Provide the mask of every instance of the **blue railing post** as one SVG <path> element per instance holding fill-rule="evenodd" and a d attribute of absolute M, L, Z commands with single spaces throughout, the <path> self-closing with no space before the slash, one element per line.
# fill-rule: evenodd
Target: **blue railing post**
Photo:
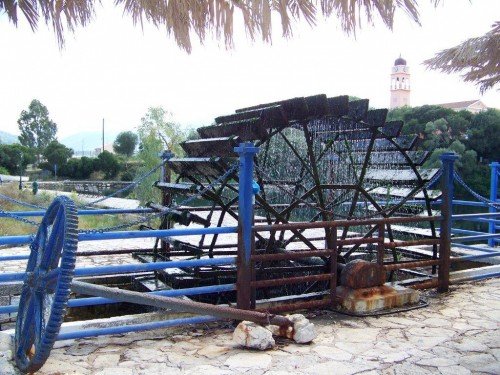
<path fill-rule="evenodd" d="M 239 212 L 238 235 L 237 283 L 237 307 L 241 309 L 248 309 L 252 308 L 253 302 L 251 282 L 253 273 L 251 261 L 251 256 L 254 245 L 254 233 L 252 232 L 253 218 L 253 159 L 259 148 L 250 143 L 242 143 L 234 149 L 240 156 L 239 189 Z"/>
<path fill-rule="evenodd" d="M 498 176 L 499 171 L 500 163 L 496 162 L 492 162 L 490 165 L 491 170 L 490 193 L 490 201 L 497 203 L 498 197 L 498 184 L 499 174 Z M 496 233 L 496 227 L 498 219 L 493 217 L 489 224 L 489 234 L 493 234 Z M 491 237 L 488 241 L 489 246 L 494 247 L 495 245 L 495 239 Z M 492 213 L 497 212 L 497 209 L 493 206 L 491 204 L 488 211 Z"/>
<path fill-rule="evenodd" d="M 449 283 L 449 278 L 451 247 L 451 224 L 452 208 L 453 192 L 454 170 L 454 162 L 458 159 L 457 155 L 451 152 L 447 152 L 439 156 L 443 166 L 443 172 L 441 184 L 442 196 L 441 212 L 442 220 L 440 226 L 440 242 L 439 257 L 440 263 L 438 273 L 438 291 L 443 292 L 448 291 Z"/>

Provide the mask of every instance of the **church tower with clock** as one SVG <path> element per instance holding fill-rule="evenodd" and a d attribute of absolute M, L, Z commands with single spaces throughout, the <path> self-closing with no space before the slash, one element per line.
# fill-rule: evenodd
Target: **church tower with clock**
<path fill-rule="evenodd" d="M 396 59 L 393 68 L 392 66 L 391 81 L 391 90 L 390 107 L 391 109 L 406 106 L 410 106 L 410 77 L 409 68 L 405 59 L 404 60 L 401 56 Z"/>

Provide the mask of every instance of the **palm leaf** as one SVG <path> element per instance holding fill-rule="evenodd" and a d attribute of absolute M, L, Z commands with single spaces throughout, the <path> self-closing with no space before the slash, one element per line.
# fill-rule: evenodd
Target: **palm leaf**
<path fill-rule="evenodd" d="M 164 27 L 169 35 L 173 36 L 179 46 L 189 52 L 192 50 L 191 38 L 194 33 L 203 44 L 208 31 L 220 40 L 224 40 L 226 47 L 231 48 L 233 44 L 234 22 L 235 11 L 241 14 L 247 35 L 253 40 L 259 34 L 265 42 L 271 42 L 271 36 L 273 13 L 280 17 L 283 36 L 288 37 L 292 36 L 293 21 L 303 19 L 310 25 L 315 25 L 317 17 L 321 15 L 327 18 L 334 16 L 339 19 L 342 29 L 347 33 L 355 33 L 364 20 L 373 24 L 377 14 L 388 28 L 392 28 L 395 11 L 399 9 L 408 14 L 414 21 L 418 22 L 417 0 L 114 0 L 114 5 L 123 9 L 123 13 L 131 17 L 134 23 L 143 26 L 144 22 L 148 22 L 159 28 Z M 19 8 L 34 31 L 42 17 L 47 24 L 51 24 L 61 47 L 64 45 L 65 30 L 74 31 L 76 27 L 86 25 L 95 15 L 95 0 L 0 0 L 0 8 L 15 25 L 18 21 L 17 11 Z M 436 4 L 440 0 L 430 0 Z"/>
<path fill-rule="evenodd" d="M 465 41 L 457 46 L 442 51 L 438 53 L 432 58 L 424 61 L 428 69 L 438 70 L 445 73 L 458 73 L 463 72 L 462 76 L 464 81 L 478 84 L 481 94 L 492 88 L 500 82 L 500 22 L 496 22 L 492 27 L 491 31 L 480 37 L 472 38 Z"/>

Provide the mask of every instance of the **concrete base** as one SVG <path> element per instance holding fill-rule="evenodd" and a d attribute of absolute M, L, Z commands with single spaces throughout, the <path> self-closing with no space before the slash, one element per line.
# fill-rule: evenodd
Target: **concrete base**
<path fill-rule="evenodd" d="M 338 286 L 336 290 L 338 296 L 342 298 L 341 306 L 349 312 L 354 313 L 365 314 L 418 303 L 420 298 L 420 293 L 416 290 L 407 288 L 391 283 L 387 283 L 382 286 L 378 287 L 358 289 L 353 289 L 342 286 Z"/>

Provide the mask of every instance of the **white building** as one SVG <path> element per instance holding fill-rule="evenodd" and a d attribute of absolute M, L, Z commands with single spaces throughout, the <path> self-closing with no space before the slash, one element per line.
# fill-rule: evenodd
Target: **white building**
<path fill-rule="evenodd" d="M 410 106 L 410 73 L 409 68 L 405 59 L 404 60 L 401 56 L 396 59 L 391 73 L 391 90 L 390 109 L 406 106 Z"/>

